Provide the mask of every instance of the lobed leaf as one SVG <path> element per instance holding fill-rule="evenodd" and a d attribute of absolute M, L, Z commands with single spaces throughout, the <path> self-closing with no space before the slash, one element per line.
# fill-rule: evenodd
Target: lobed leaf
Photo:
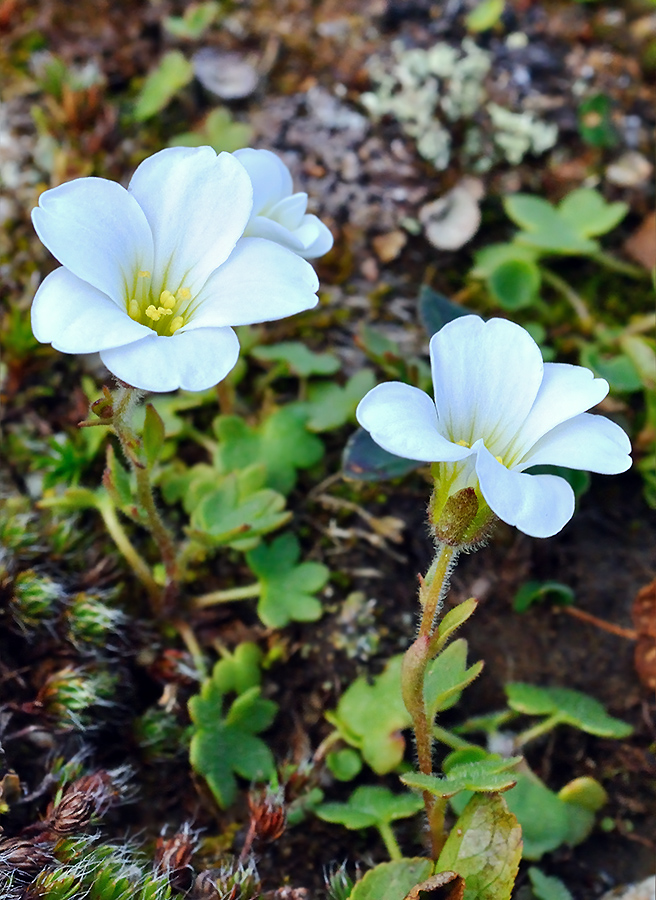
<path fill-rule="evenodd" d="M 164 55 L 155 69 L 149 73 L 137 98 L 133 112 L 133 117 L 137 122 L 141 122 L 155 115 L 167 106 L 177 92 L 190 83 L 194 76 L 193 66 L 179 50 L 171 50 Z"/>
<path fill-rule="evenodd" d="M 277 537 L 270 545 L 261 544 L 246 555 L 248 565 L 260 580 L 261 590 L 258 602 L 258 615 L 267 627 L 282 627 L 292 621 L 314 621 L 322 615 L 321 602 L 313 595 L 325 586 L 331 573 L 326 566 L 316 562 L 298 562 L 300 555 L 300 545 L 295 535 L 290 532 Z"/>
<path fill-rule="evenodd" d="M 522 683 L 509 683 L 505 687 L 509 705 L 515 711 L 529 715 L 539 715 L 556 716 L 561 723 L 571 725 L 591 734 L 603 737 L 622 738 L 629 736 L 633 730 L 629 724 L 609 715 L 601 703 L 596 699 L 576 690 L 565 688 L 548 688 Z"/>

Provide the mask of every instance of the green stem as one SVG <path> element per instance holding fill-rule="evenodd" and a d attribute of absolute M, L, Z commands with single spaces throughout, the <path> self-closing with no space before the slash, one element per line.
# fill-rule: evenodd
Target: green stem
<path fill-rule="evenodd" d="M 590 256 L 590 258 L 607 269 L 627 276 L 636 279 L 642 280 L 650 277 L 650 271 L 619 259 L 612 254 L 602 251 L 600 251 Z"/>
<path fill-rule="evenodd" d="M 172 534 L 165 525 L 158 511 L 154 500 L 149 468 L 142 460 L 142 442 L 131 426 L 131 418 L 133 409 L 140 396 L 138 390 L 126 385 L 121 385 L 116 392 L 114 404 L 113 428 L 119 439 L 123 452 L 135 475 L 137 488 L 137 499 L 146 516 L 145 525 L 158 546 L 167 577 L 167 585 L 163 597 L 160 595 L 154 610 L 158 614 L 162 612 L 162 606 L 165 598 L 167 603 L 171 603 L 174 599 L 181 576 L 177 560 L 176 547 Z"/>
<path fill-rule="evenodd" d="M 192 605 L 198 608 L 202 608 L 226 602 L 255 598 L 260 596 L 262 589 L 262 585 L 259 581 L 250 585 L 212 592 L 199 596 L 193 600 Z"/>
<path fill-rule="evenodd" d="M 519 749 L 526 745 L 526 744 L 547 733 L 562 722 L 558 713 L 554 713 L 534 726 L 515 736 L 514 743 L 514 748 Z"/>
<path fill-rule="evenodd" d="M 384 843 L 391 860 L 398 860 L 402 859 L 402 854 L 398 843 L 390 824 L 386 822 L 379 822 L 376 826 Z"/>
<path fill-rule="evenodd" d="M 433 738 L 453 750 L 463 750 L 475 748 L 479 750 L 479 745 L 474 744 L 435 724 L 432 730 Z"/>
<path fill-rule="evenodd" d="M 171 622 L 178 632 L 193 660 L 197 672 L 201 680 L 206 680 L 209 674 L 206 664 L 204 655 L 195 634 L 189 625 L 184 621 L 179 619 Z"/>
<path fill-rule="evenodd" d="M 334 730 L 320 743 L 313 755 L 312 762 L 316 764 L 323 760 L 331 748 L 333 746 L 343 740 L 342 736 L 338 730 Z"/>
<path fill-rule="evenodd" d="M 583 327 L 586 332 L 592 329 L 594 322 L 593 318 L 590 313 L 584 300 L 566 281 L 542 265 L 541 269 L 542 277 L 549 284 L 567 300 L 580 320 Z"/>
<path fill-rule="evenodd" d="M 102 518 L 106 528 L 118 549 L 126 560 L 141 583 L 146 587 L 151 601 L 159 600 L 161 590 L 155 581 L 149 567 L 133 546 L 120 522 L 115 508 L 107 494 L 97 503 L 97 508 Z"/>

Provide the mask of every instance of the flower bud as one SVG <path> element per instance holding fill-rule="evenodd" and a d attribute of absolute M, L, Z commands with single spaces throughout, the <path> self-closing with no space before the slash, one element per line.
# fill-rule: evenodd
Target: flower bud
<path fill-rule="evenodd" d="M 14 838 L 0 838 L 0 872 L 11 874 L 18 872 L 28 873 L 33 875 L 54 861 L 51 851 L 51 845 L 43 842 L 37 842 L 24 838 L 16 837 Z"/>
<path fill-rule="evenodd" d="M 439 506 L 437 500 L 437 491 L 432 495 L 429 505 L 429 519 L 432 530 L 438 542 L 463 550 L 472 549 L 486 540 L 496 519 L 494 514 L 473 487 L 466 487 L 451 495 Z"/>

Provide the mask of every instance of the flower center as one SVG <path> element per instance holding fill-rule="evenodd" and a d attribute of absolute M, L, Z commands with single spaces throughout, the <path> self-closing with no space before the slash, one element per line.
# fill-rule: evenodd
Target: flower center
<path fill-rule="evenodd" d="M 190 316 L 190 309 L 191 291 L 185 287 L 178 288 L 174 294 L 168 289 L 161 290 L 157 298 L 153 297 L 151 273 L 147 271 L 139 271 L 137 279 L 134 294 L 126 303 L 126 310 L 130 318 L 152 329 L 160 336 L 171 336 L 186 324 Z"/>

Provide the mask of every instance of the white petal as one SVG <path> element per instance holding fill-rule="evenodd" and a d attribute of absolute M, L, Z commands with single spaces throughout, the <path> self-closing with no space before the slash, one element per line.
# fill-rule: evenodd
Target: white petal
<path fill-rule="evenodd" d="M 604 416 L 583 413 L 555 427 L 537 442 L 521 462 L 522 469 L 538 465 L 555 465 L 605 474 L 617 474 L 625 471 L 633 464 L 630 456 L 631 446 L 629 438 L 621 427 Z"/>
<path fill-rule="evenodd" d="M 493 319 L 486 322 L 476 316 L 463 316 L 449 323 L 434 335 L 429 343 L 436 404 L 440 420 L 441 431 L 455 442 L 463 440 L 470 445 L 482 438 L 494 456 L 503 454 L 526 418 L 534 402 L 542 379 L 543 363 L 539 347 L 523 328 L 505 320 Z"/>
<path fill-rule="evenodd" d="M 150 329 L 134 321 L 107 296 L 86 282 L 78 278 L 64 267 L 60 267 L 47 276 L 37 290 L 31 309 L 32 328 L 35 336 L 41 343 L 52 343 L 54 348 L 66 353 L 89 353 L 134 342 L 151 333 Z"/>
<path fill-rule="evenodd" d="M 144 339 L 126 346 L 103 351 L 100 357 L 110 371 L 121 380 L 139 389 L 155 392 L 168 392 L 180 388 L 191 391 L 202 391 L 214 386 L 228 374 L 237 361 L 239 353 L 239 341 L 231 328 L 208 328 L 190 332 L 179 332 L 171 336 L 159 336 L 152 332 Z"/>
<path fill-rule="evenodd" d="M 304 258 L 309 259 L 320 257 L 326 253 L 332 248 L 334 240 L 332 234 L 326 225 L 314 215 L 305 215 L 301 224 L 296 230 L 294 234 L 301 242 L 304 248 L 301 253 Z"/>
<path fill-rule="evenodd" d="M 265 216 L 256 216 L 251 219 L 245 231 L 245 236 L 255 238 L 265 239 L 278 244 L 300 255 L 302 254 L 304 247 L 300 238 L 279 223 Z"/>
<path fill-rule="evenodd" d="M 511 471 L 501 464 L 481 444 L 476 446 L 477 452 L 476 469 L 482 495 L 491 509 L 500 519 L 533 537 L 549 537 L 560 531 L 573 515 L 575 504 L 574 492 L 569 484 L 562 478 L 551 475 L 530 475 L 516 471 Z"/>
<path fill-rule="evenodd" d="M 299 192 L 285 197 L 281 200 L 271 209 L 267 212 L 267 216 L 292 231 L 299 227 L 306 212 L 308 196 L 303 192 Z"/>
<path fill-rule="evenodd" d="M 267 214 L 270 209 L 282 199 L 292 193 L 293 189 L 292 178 L 288 168 L 276 154 L 264 149 L 243 148 L 232 153 L 246 169 L 251 180 L 253 188 L 253 215 Z"/>
<path fill-rule="evenodd" d="M 175 293 L 179 287 L 188 288 L 194 296 L 213 270 L 225 261 L 241 236 L 251 213 L 252 190 L 249 178 L 242 165 L 229 153 L 216 154 L 211 147 L 194 148 L 171 148 L 163 150 L 146 159 L 137 169 L 128 188 L 144 211 L 153 232 L 155 247 L 155 261 L 153 273 L 153 290 L 157 295 L 163 286 Z"/>
<path fill-rule="evenodd" d="M 390 382 L 375 386 L 360 402 L 356 411 L 356 417 L 361 426 L 370 433 L 374 441 L 389 452 L 405 458 L 428 462 L 462 460 L 473 452 L 469 449 L 451 443 L 440 434 L 435 406 L 430 397 L 420 389 L 398 382 Z"/>
<path fill-rule="evenodd" d="M 513 442 L 511 450 L 504 455 L 504 463 L 511 467 L 525 455 L 531 453 L 531 449 L 536 442 L 555 427 L 597 405 L 608 394 L 609 386 L 605 379 L 595 377 L 589 369 L 583 367 L 559 363 L 545 363 L 543 379 L 533 406 Z"/>
<path fill-rule="evenodd" d="M 100 178 L 88 177 L 74 180 L 45 192 L 39 197 L 39 206 L 32 211 L 33 224 L 40 239 L 51 252 L 63 265 L 77 276 L 95 287 L 120 305 L 125 303 L 128 289 L 132 286 L 136 272 L 140 270 L 151 270 L 153 263 L 153 241 L 151 231 L 145 216 L 137 201 L 120 184 Z"/>
<path fill-rule="evenodd" d="M 242 325 L 276 320 L 314 307 L 317 302 L 318 279 L 311 265 L 297 255 L 275 243 L 257 238 L 243 238 L 229 258 L 208 280 L 198 298 L 198 308 L 184 331 L 211 326 Z"/>

